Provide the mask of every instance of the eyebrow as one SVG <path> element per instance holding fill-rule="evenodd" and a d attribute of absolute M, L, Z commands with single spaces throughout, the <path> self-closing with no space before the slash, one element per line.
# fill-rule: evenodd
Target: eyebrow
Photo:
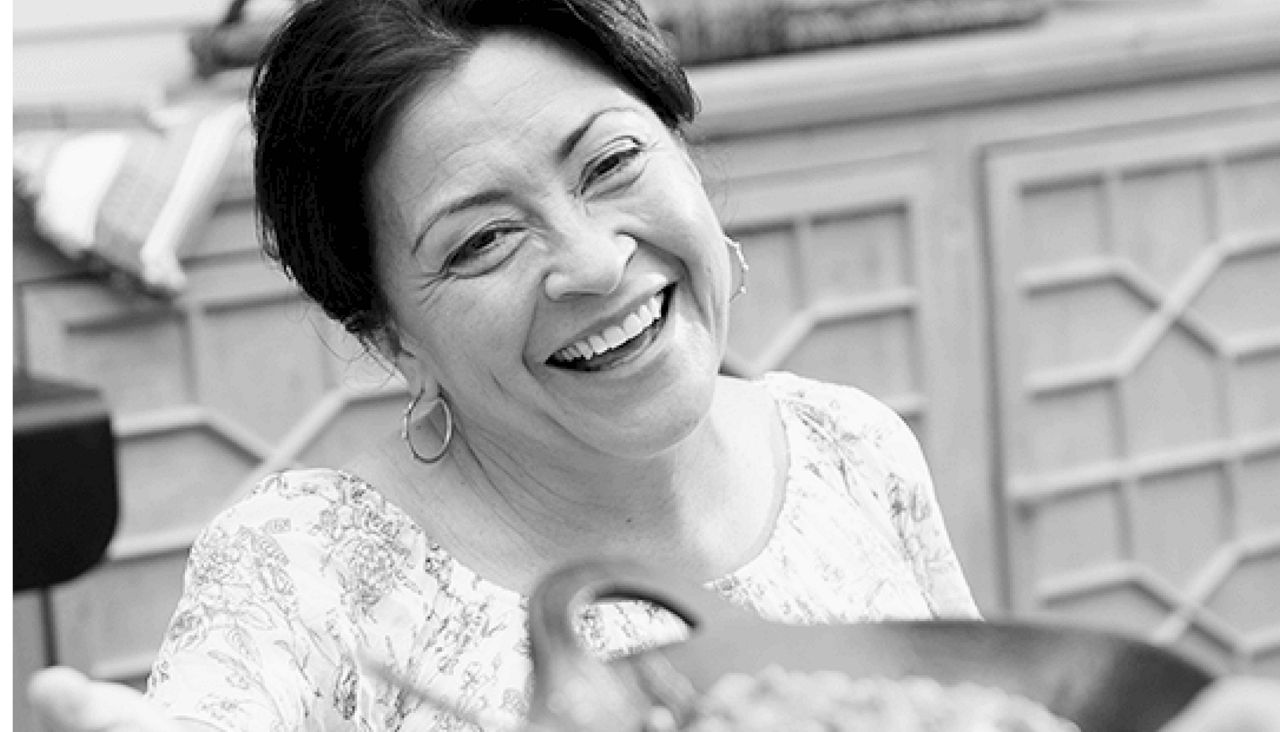
<path fill-rule="evenodd" d="M 490 189 L 469 194 L 451 202 L 429 217 L 411 247 L 411 253 L 415 253 L 422 245 L 428 231 L 441 219 L 472 207 L 481 206 L 504 201 L 508 196 L 507 192 L 496 189 Z M 607 114 L 631 111 L 626 106 L 611 106 L 596 110 L 570 131 L 556 148 L 555 154 L 557 163 L 565 162 L 599 118 Z"/>
<path fill-rule="evenodd" d="M 622 106 L 610 106 L 595 111 L 569 133 L 557 148 L 556 153 L 558 163 L 568 159 L 572 152 L 599 118 L 607 114 L 630 111 L 628 107 Z"/>
<path fill-rule="evenodd" d="M 467 195 L 452 202 L 431 216 L 427 221 L 416 238 L 410 251 L 414 254 L 421 247 L 429 230 L 440 220 L 450 215 L 469 208 L 500 202 L 508 196 L 505 192 L 496 189 L 483 191 Z"/>

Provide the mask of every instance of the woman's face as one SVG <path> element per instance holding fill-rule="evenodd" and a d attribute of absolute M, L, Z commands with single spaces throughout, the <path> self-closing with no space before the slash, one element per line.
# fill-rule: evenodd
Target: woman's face
<path fill-rule="evenodd" d="M 658 453 L 688 435 L 707 413 L 726 337 L 731 265 L 721 230 L 685 149 L 649 108 L 602 71 L 550 42 L 504 33 L 486 38 L 459 69 L 422 89 L 391 131 L 388 144 L 371 171 L 370 193 L 377 238 L 376 261 L 402 352 L 396 361 L 412 387 L 445 394 L 473 449 L 486 444 L 519 455 L 582 449 L 605 454 L 641 457 Z"/>

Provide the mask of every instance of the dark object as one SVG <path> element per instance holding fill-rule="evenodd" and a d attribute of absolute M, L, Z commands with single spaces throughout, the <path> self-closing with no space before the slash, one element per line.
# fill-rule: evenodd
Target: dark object
<path fill-rule="evenodd" d="M 208 78 L 221 71 L 254 66 L 279 24 L 279 19 L 246 19 L 245 10 L 248 0 L 232 0 L 220 21 L 213 25 L 197 27 L 188 32 L 188 48 L 194 60 L 196 75 L 201 78 Z"/>
<path fill-rule="evenodd" d="M 823 626 L 788 626 L 761 621 L 700 588 L 633 564 L 595 562 L 565 568 L 542 581 L 529 604 L 535 685 L 531 717 L 535 729 L 576 730 L 637 729 L 655 702 L 670 707 L 688 703 L 691 694 L 706 692 L 722 675 L 731 672 L 754 674 L 771 665 L 799 671 L 836 670 L 857 677 L 928 676 L 946 684 L 969 681 L 1029 698 L 1088 732 L 1155 732 L 1212 680 L 1210 674 L 1171 651 L 1119 635 L 1069 626 L 1018 622 L 946 621 L 901 621 Z M 673 611 L 694 628 L 691 640 L 606 665 L 580 651 L 572 626 L 578 610 L 594 601 L 615 598 L 648 600 Z"/>
<path fill-rule="evenodd" d="M 15 369 L 13 385 L 14 410 L 13 481 L 14 591 L 49 587 L 73 579 L 100 562 L 114 534 L 118 517 L 115 444 L 107 408 L 96 390 L 69 383 L 39 378 Z"/>

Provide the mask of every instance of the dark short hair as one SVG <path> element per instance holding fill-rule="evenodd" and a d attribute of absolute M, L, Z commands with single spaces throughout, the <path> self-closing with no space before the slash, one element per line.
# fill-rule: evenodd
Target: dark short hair
<path fill-rule="evenodd" d="M 256 141 L 254 168 L 259 224 L 265 252 L 332 318 L 365 342 L 388 325 L 387 302 L 376 280 L 373 255 L 374 239 L 367 190 L 369 174 L 398 116 L 424 81 L 457 68 L 487 35 L 504 30 L 517 30 L 565 41 L 637 94 L 669 128 L 678 131 L 697 113 L 697 101 L 678 62 L 635 0 L 311 0 L 301 4 L 276 33 L 255 70 L 251 92 L 251 109 Z"/>

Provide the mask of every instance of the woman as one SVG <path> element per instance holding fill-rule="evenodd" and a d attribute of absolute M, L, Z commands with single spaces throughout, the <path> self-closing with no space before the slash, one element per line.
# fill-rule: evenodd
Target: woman
<path fill-rule="evenodd" d="M 863 393 L 778 374 L 752 383 L 718 376 L 731 299 L 744 285 L 747 263 L 719 226 L 679 132 L 696 108 L 684 75 L 631 0 L 317 0 L 301 7 L 269 49 L 254 84 L 257 192 L 268 249 L 315 302 L 394 364 L 412 394 L 402 430 L 347 466 L 276 474 L 214 521 L 193 548 L 186 589 L 155 666 L 147 699 L 55 669 L 36 685 L 45 707 L 61 707 L 71 729 L 355 730 L 517 728 L 526 711 L 531 666 L 525 629 L 527 595 L 541 576 L 567 561 L 604 555 L 637 558 L 690 576 L 769 619 L 806 622 L 977 615 L 946 535 L 918 445 L 899 418 Z M 638 602 L 590 607 L 581 621 L 582 640 L 604 658 L 680 637 L 679 622 Z M 402 682 L 427 691 L 428 699 L 403 693 Z"/>

